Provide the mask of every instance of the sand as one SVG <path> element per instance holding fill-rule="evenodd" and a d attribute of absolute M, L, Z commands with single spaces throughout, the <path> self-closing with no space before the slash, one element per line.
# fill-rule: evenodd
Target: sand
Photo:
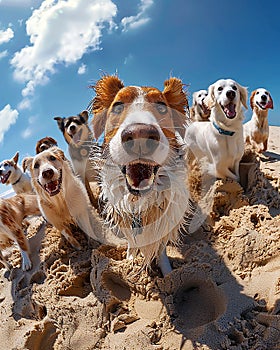
<path fill-rule="evenodd" d="M 98 245 L 81 234 L 82 250 L 78 252 L 71 248 L 55 229 L 43 223 L 42 217 L 31 219 L 27 232 L 33 254 L 33 269 L 25 273 L 20 268 L 20 256 L 16 248 L 9 250 L 9 258 L 14 267 L 10 275 L 4 268 L 0 268 L 0 349 L 7 350 L 87 350 L 92 349 L 129 350 L 138 349 L 153 350 L 198 349 L 265 350 L 280 349 L 280 196 L 279 192 L 280 162 L 280 128 L 270 127 L 269 151 L 258 157 L 248 151 L 242 162 L 242 187 L 234 181 L 216 181 L 213 188 L 214 198 L 206 221 L 201 227 L 190 234 L 183 235 L 179 246 L 169 245 L 167 252 L 174 270 L 163 279 L 156 265 L 148 272 L 142 269 L 141 256 L 133 262 L 125 259 L 125 249 Z"/>

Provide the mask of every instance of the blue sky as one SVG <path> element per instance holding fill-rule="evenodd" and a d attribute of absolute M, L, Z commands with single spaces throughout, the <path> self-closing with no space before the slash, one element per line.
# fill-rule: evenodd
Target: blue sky
<path fill-rule="evenodd" d="M 0 160 L 10 158 L 19 150 L 21 161 L 25 156 L 34 154 L 36 141 L 45 136 L 51 136 L 58 140 L 59 146 L 66 151 L 67 146 L 53 119 L 54 116 L 66 117 L 70 115 L 75 115 L 86 108 L 93 95 L 88 86 L 98 80 L 103 72 L 110 74 L 117 72 L 126 85 L 151 85 L 162 89 L 164 80 L 171 75 L 181 78 L 188 87 L 190 105 L 192 92 L 204 89 L 220 78 L 231 78 L 248 88 L 249 93 L 259 87 L 264 87 L 271 92 L 274 102 L 274 110 L 269 112 L 269 124 L 279 126 L 280 94 L 280 47 L 279 43 L 280 29 L 279 13 L 280 5 L 279 1 L 242 1 L 214 0 L 210 1 L 164 0 L 0 0 L 0 70 L 1 74 L 0 105 Z M 249 109 L 245 114 L 245 121 L 252 115 Z M 8 188 L 0 184 L 0 193 Z"/>

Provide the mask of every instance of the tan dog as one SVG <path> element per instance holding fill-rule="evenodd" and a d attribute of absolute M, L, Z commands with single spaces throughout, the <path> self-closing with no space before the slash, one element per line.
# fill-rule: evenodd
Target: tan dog
<path fill-rule="evenodd" d="M 33 190 L 31 184 L 31 180 L 28 174 L 23 172 L 18 165 L 19 153 L 18 151 L 14 156 L 14 157 L 9 160 L 3 160 L 0 165 L 0 175 L 2 184 L 11 185 L 16 194 L 25 193 L 33 193 Z"/>
<path fill-rule="evenodd" d="M 211 108 L 210 123 L 193 122 L 187 129 L 185 138 L 185 142 L 197 159 L 206 158 L 208 166 L 207 171 L 215 177 L 220 178 L 228 177 L 235 180 L 239 180 L 239 164 L 244 151 L 243 132 L 242 122 L 243 118 L 242 105 L 247 108 L 246 102 L 247 98 L 247 89 L 231 79 L 222 79 L 209 86 L 208 91 L 208 95 L 205 99 L 205 103 Z"/>
<path fill-rule="evenodd" d="M 39 153 L 40 153 L 45 150 L 51 148 L 49 147 L 58 146 L 57 141 L 51 137 L 49 137 L 47 136 L 37 141 L 35 150 L 37 155 Z"/>
<path fill-rule="evenodd" d="M 198 91 L 193 93 L 193 103 L 191 108 L 190 109 L 190 116 L 192 121 L 209 121 L 210 114 L 211 110 L 208 108 L 204 102 L 205 99 L 208 94 L 207 90 L 200 90 Z"/>
<path fill-rule="evenodd" d="M 105 202 L 104 215 L 111 228 L 125 236 L 128 242 L 127 257 L 134 257 L 139 250 L 145 257 L 145 266 L 150 265 L 152 259 L 156 257 L 164 275 L 172 270 L 165 252 L 165 246 L 169 240 L 176 241 L 178 237 L 178 232 L 184 221 L 185 212 L 189 210 L 188 191 L 183 186 L 186 175 L 186 171 L 183 156 L 182 136 L 185 132 L 186 112 L 188 104 L 181 80 L 174 78 L 165 81 L 163 92 L 153 87 L 125 86 L 117 76 L 103 76 L 94 87 L 96 95 L 92 103 L 93 117 L 93 128 L 96 139 L 104 132 L 103 152 L 98 161 L 103 163 L 100 176 L 101 190 L 101 199 Z"/>
<path fill-rule="evenodd" d="M 33 186 L 38 196 L 39 207 L 45 219 L 59 230 L 74 248 L 81 249 L 80 245 L 74 236 L 75 231 L 78 227 L 91 237 L 95 239 L 98 239 L 94 232 L 96 229 L 100 230 L 100 223 L 97 218 L 92 213 L 90 209 L 90 203 L 85 189 L 80 179 L 73 174 L 69 161 L 65 157 L 63 151 L 56 147 L 52 147 L 40 153 L 33 158 L 26 158 L 24 162 L 26 167 L 30 170 Z"/>
<path fill-rule="evenodd" d="M 250 98 L 250 105 L 252 109 L 253 113 L 251 120 L 244 124 L 244 139 L 246 143 L 251 144 L 254 149 L 258 152 L 263 152 L 267 150 L 268 139 L 269 135 L 268 114 L 268 110 L 273 108 L 273 101 L 271 95 L 266 89 L 260 88 L 253 91 Z"/>
<path fill-rule="evenodd" d="M 32 215 L 41 215 L 38 205 L 37 200 L 37 196 L 34 194 L 20 194 L 13 197 L 6 199 L 0 199 L 0 248 L 1 246 L 0 255 L 0 260 L 9 270 L 12 266 L 7 262 L 2 253 L 2 250 L 9 246 L 14 242 L 16 242 L 20 250 L 22 258 L 22 268 L 24 271 L 32 268 L 32 264 L 30 258 L 30 253 L 29 244 L 27 239 L 23 231 L 22 227 L 22 223 L 25 217 Z"/>

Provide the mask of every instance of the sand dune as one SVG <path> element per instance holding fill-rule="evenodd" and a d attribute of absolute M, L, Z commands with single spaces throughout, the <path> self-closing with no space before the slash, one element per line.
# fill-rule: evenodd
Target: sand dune
<path fill-rule="evenodd" d="M 177 247 L 170 244 L 167 251 L 174 270 L 163 279 L 155 265 L 149 273 L 143 271 L 140 257 L 133 262 L 125 260 L 125 250 L 106 246 L 99 246 L 80 235 L 84 248 L 78 252 L 71 248 L 54 228 L 44 225 L 41 218 L 33 219 L 28 229 L 33 258 L 33 270 L 23 273 L 19 267 L 20 256 L 17 250 L 12 250 L 9 255 L 14 267 L 10 277 L 5 269 L 1 268 L 0 301 L 0 329 L 1 349 L 36 350 L 143 349 L 147 350 L 208 349 L 240 349 L 271 350 L 280 348 L 280 196 L 279 192 L 280 162 L 280 128 L 270 127 L 269 151 L 259 158 L 248 152 L 242 161 L 242 182 L 246 189 L 231 180 L 216 181 L 213 204 L 207 221 L 196 232 L 182 237 L 182 243 Z"/>

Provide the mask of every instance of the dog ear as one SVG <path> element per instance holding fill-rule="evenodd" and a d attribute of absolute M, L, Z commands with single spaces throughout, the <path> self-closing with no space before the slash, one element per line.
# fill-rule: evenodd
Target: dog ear
<path fill-rule="evenodd" d="M 254 108 L 254 101 L 253 100 L 256 93 L 256 90 L 255 90 L 251 93 L 250 100 L 250 104 L 252 111 Z"/>
<path fill-rule="evenodd" d="M 57 155 L 58 155 L 59 158 L 64 161 L 65 160 L 66 160 L 65 154 L 64 153 L 61 149 L 56 147 L 57 148 L 52 148 L 53 152 Z"/>
<path fill-rule="evenodd" d="M 193 93 L 192 98 L 192 102 L 193 106 L 196 106 L 197 104 L 196 97 L 196 93 L 197 92 Z"/>
<path fill-rule="evenodd" d="M 12 159 L 15 164 L 16 165 L 17 165 L 19 157 L 19 152 L 16 152 L 16 153 Z"/>
<path fill-rule="evenodd" d="M 30 168 L 33 160 L 33 157 L 25 157 L 22 161 L 22 167 L 24 172 L 26 172 L 27 168 L 30 172 Z"/>
<path fill-rule="evenodd" d="M 269 102 L 269 107 L 267 108 L 273 109 L 274 108 L 273 105 L 273 100 L 269 92 L 270 104 Z"/>
<path fill-rule="evenodd" d="M 88 111 L 86 110 L 82 111 L 79 115 L 84 119 L 84 122 L 87 122 L 89 117 L 88 115 Z"/>
<path fill-rule="evenodd" d="M 105 75 L 99 80 L 98 80 L 96 84 L 90 87 L 95 91 L 96 95 L 91 103 L 92 108 L 91 111 L 94 116 L 92 122 L 93 129 L 95 138 L 98 139 L 105 129 L 107 111 L 114 99 L 116 95 L 124 86 L 123 82 L 116 76 Z"/>
<path fill-rule="evenodd" d="M 240 93 L 240 98 L 241 102 L 246 109 L 248 109 L 247 104 L 247 96 L 248 98 L 247 88 L 242 86 L 238 84 L 239 89 Z"/>
<path fill-rule="evenodd" d="M 54 120 L 56 120 L 59 128 L 63 133 L 65 129 L 64 126 L 64 120 L 65 118 L 58 117 L 54 117 Z"/>
<path fill-rule="evenodd" d="M 189 108 L 187 96 L 184 90 L 185 86 L 179 78 L 172 77 L 164 82 L 164 87 L 163 94 L 167 101 L 170 108 L 172 108 L 173 119 L 174 125 L 176 129 L 182 137 L 184 137 L 185 131 L 186 117 L 186 113 Z"/>
<path fill-rule="evenodd" d="M 215 97 L 214 92 L 215 84 L 216 83 L 212 84 L 208 87 L 208 93 L 204 100 L 204 103 L 207 108 L 208 106 L 208 109 L 211 109 L 215 104 Z"/>

